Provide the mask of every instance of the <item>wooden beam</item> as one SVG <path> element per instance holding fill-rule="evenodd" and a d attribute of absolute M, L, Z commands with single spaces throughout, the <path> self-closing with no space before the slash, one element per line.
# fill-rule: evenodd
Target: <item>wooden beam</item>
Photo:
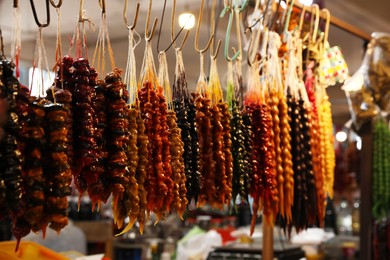
<path fill-rule="evenodd" d="M 265 260 L 273 260 L 274 258 L 274 250 L 273 246 L 274 242 L 273 233 L 273 226 L 269 225 L 265 220 L 263 216 L 263 224 L 262 222 L 263 228 L 263 236 L 262 259 Z"/>
<path fill-rule="evenodd" d="M 372 193 L 372 176 L 373 154 L 373 142 L 372 123 L 370 122 L 362 126 L 359 132 L 359 134 L 362 140 L 362 147 L 360 155 L 360 165 L 359 169 L 360 181 L 361 194 L 360 213 L 360 259 L 362 260 L 371 259 L 372 253 L 372 214 L 371 216 L 372 208 L 372 201 L 371 197 Z"/>

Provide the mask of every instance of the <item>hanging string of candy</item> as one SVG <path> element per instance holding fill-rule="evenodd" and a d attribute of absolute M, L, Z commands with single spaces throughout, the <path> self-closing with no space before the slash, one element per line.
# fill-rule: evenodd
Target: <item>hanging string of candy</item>
<path fill-rule="evenodd" d="M 373 206 L 372 211 L 373 215 L 376 220 L 380 220 L 389 216 L 390 208 L 389 210 L 390 192 L 389 185 L 390 181 L 389 172 L 389 149 L 390 133 L 388 121 L 385 117 L 378 117 L 375 121 L 374 127 L 373 156 L 373 197 Z"/>
<path fill-rule="evenodd" d="M 4 54 L 4 48 L 2 34 L 1 36 L 1 57 L 0 68 L 1 74 L 0 89 L 2 101 L 6 112 L 2 121 L 3 133 L 0 152 L 1 163 L 0 178 L 2 186 L 2 202 L 1 206 L 2 212 L 2 217 L 9 216 L 13 223 L 12 231 L 17 239 L 19 240 L 30 232 L 30 225 L 26 223 L 23 217 L 26 207 L 25 198 L 25 192 L 23 182 L 23 174 L 22 170 L 23 164 L 23 155 L 21 151 L 23 144 L 19 136 L 21 128 L 18 113 L 18 105 L 15 98 L 20 94 L 23 95 L 25 91 L 21 91 L 21 86 L 17 79 L 13 76 L 14 72 L 14 64 L 7 60 Z M 43 207 L 40 207 L 37 216 L 43 212 Z M 41 198 L 41 205 L 45 204 Z M 44 180 L 39 183 L 42 184 Z M 40 196 L 43 197 L 41 192 Z M 40 216 L 37 217 L 41 220 Z"/>
<path fill-rule="evenodd" d="M 177 118 L 177 123 L 181 131 L 181 138 L 183 142 L 184 148 L 183 156 L 185 167 L 187 198 L 189 202 L 194 199 L 196 204 L 200 190 L 200 174 L 198 166 L 198 157 L 199 147 L 196 123 L 195 106 L 189 95 L 188 87 L 186 79 L 184 65 L 181 50 L 177 49 L 176 52 L 176 66 L 173 87 L 173 105 Z"/>
<path fill-rule="evenodd" d="M 184 144 L 181 138 L 181 130 L 178 125 L 176 113 L 173 109 L 172 93 L 169 81 L 168 66 L 166 59 L 166 52 L 162 51 L 159 55 L 159 82 L 163 87 L 168 108 L 167 117 L 167 123 L 169 135 L 171 163 L 171 168 L 172 172 L 171 177 L 172 182 L 169 184 L 173 185 L 171 204 L 169 207 L 170 211 L 176 210 L 181 219 L 188 203 L 187 196 L 186 182 L 185 167 L 183 155 L 184 153 Z"/>
<path fill-rule="evenodd" d="M 137 88 L 136 63 L 134 50 L 138 43 L 135 40 L 135 31 L 129 28 L 128 40 L 129 44 L 127 65 L 123 82 L 126 85 L 129 96 L 128 102 L 129 108 L 128 121 L 129 143 L 127 149 L 128 166 L 129 176 L 129 181 L 122 199 L 120 199 L 119 204 L 122 211 L 119 211 L 119 216 L 116 217 L 116 223 L 118 228 L 122 227 L 125 216 L 129 216 L 130 220 L 127 226 L 122 232 L 126 232 L 132 228 L 132 227 L 139 216 L 140 228 L 141 234 L 143 231 L 143 220 L 145 217 L 146 195 L 144 185 L 146 161 L 140 156 L 145 149 L 144 145 L 137 145 L 139 138 L 146 138 L 143 134 L 142 128 L 144 128 L 142 121 L 140 123 L 140 113 L 137 102 Z"/>
<path fill-rule="evenodd" d="M 277 180 L 279 203 L 279 215 L 289 223 L 292 217 L 291 208 L 293 203 L 294 191 L 293 189 L 294 183 L 292 164 L 291 146 L 290 141 L 291 141 L 288 109 L 281 72 L 281 66 L 278 57 L 278 51 L 281 46 L 281 40 L 278 34 L 270 31 L 268 45 L 269 59 L 267 68 L 269 80 L 271 84 L 269 86 L 269 102 L 268 104 L 271 109 L 273 125 L 275 151 L 275 157 Z"/>

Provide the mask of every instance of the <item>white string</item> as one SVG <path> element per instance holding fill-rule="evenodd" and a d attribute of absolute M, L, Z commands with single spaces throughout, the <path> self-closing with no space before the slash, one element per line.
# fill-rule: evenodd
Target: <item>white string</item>
<path fill-rule="evenodd" d="M 133 30 L 129 30 L 128 39 L 129 45 L 128 49 L 128 53 L 126 69 L 124 79 L 124 84 L 126 84 L 128 92 L 129 92 L 129 97 L 128 104 L 132 104 L 136 101 L 137 83 L 136 66 L 135 51 L 135 47 L 139 44 L 140 40 L 140 36 L 138 42 L 135 42 L 134 36 L 134 32 Z"/>
<path fill-rule="evenodd" d="M 141 76 L 139 81 L 141 84 L 147 82 L 145 81 L 150 81 L 155 85 L 152 87 L 156 88 L 156 75 L 155 66 L 152 49 L 151 42 L 146 42 L 146 44 L 142 66 L 142 71 Z"/>
<path fill-rule="evenodd" d="M 198 93 L 202 95 L 205 95 L 207 91 L 207 78 L 204 69 L 204 55 L 201 53 L 199 53 L 200 57 L 200 72 L 197 84 L 196 91 Z"/>
<path fill-rule="evenodd" d="M 11 61 L 13 62 L 17 62 L 17 60 L 20 54 L 21 46 L 21 17 L 20 10 L 19 6 L 15 8 L 13 8 L 13 22 L 15 26 L 12 31 L 12 35 L 13 35 L 12 39 L 11 52 Z"/>
<path fill-rule="evenodd" d="M 169 79 L 168 66 L 166 56 L 166 52 L 160 52 L 159 55 L 159 64 L 158 81 L 159 83 L 163 88 L 164 95 L 169 108 L 172 104 L 172 96 L 170 84 Z"/>
<path fill-rule="evenodd" d="M 267 73 L 270 82 L 275 82 L 275 86 L 278 90 L 282 88 L 282 84 L 281 73 L 280 63 L 278 55 L 278 51 L 281 45 L 281 40 L 279 35 L 275 32 L 269 32 L 268 51 L 268 68 Z"/>
<path fill-rule="evenodd" d="M 37 34 L 36 44 L 34 56 L 33 68 L 32 81 L 31 79 L 30 92 L 33 93 L 37 92 L 37 97 L 43 97 L 45 96 L 44 77 L 44 70 L 42 69 L 42 65 L 44 65 L 46 71 L 49 79 L 49 82 L 52 82 L 48 62 L 46 50 L 44 44 L 42 27 L 40 27 Z M 37 82 L 37 86 L 35 86 L 36 90 L 35 88 L 33 92 L 33 88 L 35 69 L 38 68 L 40 78 Z"/>

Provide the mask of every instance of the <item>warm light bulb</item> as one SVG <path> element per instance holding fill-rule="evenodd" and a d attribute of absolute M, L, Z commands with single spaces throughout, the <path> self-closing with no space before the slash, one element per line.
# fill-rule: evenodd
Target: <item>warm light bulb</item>
<path fill-rule="evenodd" d="M 304 5 L 309 6 L 313 4 L 313 0 L 299 0 L 300 3 Z"/>
<path fill-rule="evenodd" d="M 362 147 L 362 139 L 359 137 L 357 137 L 356 140 L 356 148 L 360 151 Z"/>
<path fill-rule="evenodd" d="M 343 142 L 347 140 L 347 133 L 344 132 L 344 131 L 340 131 L 336 133 L 336 140 L 339 142 Z"/>
<path fill-rule="evenodd" d="M 182 15 L 181 13 L 178 20 L 180 27 L 184 27 L 184 29 L 189 30 L 194 27 L 195 23 L 195 16 L 193 14 L 189 13 L 183 13 Z"/>
<path fill-rule="evenodd" d="M 284 9 L 288 8 L 287 7 L 287 5 L 285 1 L 283 0 L 278 0 L 278 2 L 279 2 L 281 7 Z"/>

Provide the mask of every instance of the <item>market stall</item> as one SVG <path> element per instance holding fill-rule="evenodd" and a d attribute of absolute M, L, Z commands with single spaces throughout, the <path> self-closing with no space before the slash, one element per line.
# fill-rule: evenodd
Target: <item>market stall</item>
<path fill-rule="evenodd" d="M 195 31 L 194 47 L 200 66 L 197 83 L 188 81 L 185 67 L 194 61 L 183 58 L 190 31 L 187 27 L 193 17 L 187 17 L 175 35 L 176 1 L 173 1 L 170 25 L 164 24 L 167 0 L 161 2 L 161 17 L 151 22 L 154 1 L 149 0 L 144 23 L 145 29 L 141 37 L 140 4 L 136 5 L 132 26 L 128 22 L 129 1 L 123 1 L 123 29 L 110 30 L 107 12 L 114 12 L 104 0 L 95 1 L 100 10 L 98 26 L 86 13 L 83 0 L 75 9 L 74 32 L 65 43 L 61 29 L 63 1 L 45 0 L 44 13 L 37 12 L 36 1 L 30 0 L 37 32 L 30 84 L 26 87 L 21 83 L 20 56 L 23 52 L 20 22 L 22 18 L 18 1 L 13 2 L 14 17 L 11 52 L 6 53 L 1 39 L 0 82 L 0 218 L 11 218 L 11 233 L 16 240 L 15 251 L 24 252 L 23 239 L 32 232 L 44 235 L 50 230 L 60 233 L 68 224 L 83 229 L 89 241 L 103 245 L 106 256 L 120 259 L 121 249 L 132 248 L 132 257 L 147 258 L 146 250 L 156 257 L 161 250 L 169 258 L 187 245 L 192 231 L 217 243 L 203 252 L 226 253 L 227 247 L 219 247 L 233 238 L 220 227 L 234 227 L 229 221 L 229 215 L 238 215 L 244 207 L 250 217 L 248 234 L 237 238 L 250 241 L 253 234 L 262 233 L 262 239 L 251 245 L 251 251 L 267 260 L 292 253 L 298 259 L 303 252 L 295 246 L 275 243 L 274 236 L 281 240 L 312 227 L 324 228 L 328 203 L 333 198 L 336 160 L 331 104 L 327 87 L 343 83 L 349 76 L 348 68 L 339 48 L 329 46 L 330 23 L 364 40 L 371 39 L 364 32 L 331 16 L 329 11 L 316 4 L 306 7 L 291 1 L 211 1 L 210 10 L 205 11 L 205 1 L 201 0 Z M 361 216 L 360 259 L 370 259 L 372 240 L 382 242 L 384 229 L 377 226 L 388 222 L 389 211 L 388 100 L 387 41 L 385 36 L 374 40 L 370 45 L 382 47 L 383 62 L 372 58 L 367 87 L 349 93 L 355 124 L 365 123 L 359 133 L 363 140 L 361 167 L 362 194 L 372 194 L 362 197 Z M 55 55 L 46 53 L 44 32 L 50 26 L 52 9 L 57 15 Z M 120 32 L 127 41 L 127 51 L 115 49 L 111 34 Z M 204 49 L 199 47 L 202 21 L 207 18 L 210 23 Z M 204 211 L 222 215 L 224 225 L 204 218 Z M 187 226 L 187 235 L 177 235 L 175 217 Z M 212 228 L 217 234 L 193 230 L 192 219 L 206 230 Z M 374 229 L 382 234 L 373 236 L 371 212 L 377 221 Z M 117 57 L 124 55 L 127 64 L 118 67 Z M 220 21 L 224 21 L 224 41 L 220 40 Z M 92 225 L 79 221 L 94 218 L 100 220 Z M 379 258 L 387 254 L 377 248 L 374 252 Z M 170 28 L 168 37 L 162 34 L 164 25 Z M 141 241 L 142 235 L 150 241 L 148 248 Z M 143 59 L 137 59 L 142 51 L 140 42 L 144 45 Z M 104 233 L 97 233 L 99 225 L 104 226 Z M 174 51 L 174 62 L 166 56 Z M 162 239 L 158 232 L 171 234 Z M 368 109 L 362 111 L 361 98 Z M 259 219 L 263 225 L 260 233 L 258 227 Z M 158 56 L 158 71 L 154 58 Z M 97 31 L 88 30 L 96 25 Z M 164 243 L 164 250 L 157 248 Z"/>

